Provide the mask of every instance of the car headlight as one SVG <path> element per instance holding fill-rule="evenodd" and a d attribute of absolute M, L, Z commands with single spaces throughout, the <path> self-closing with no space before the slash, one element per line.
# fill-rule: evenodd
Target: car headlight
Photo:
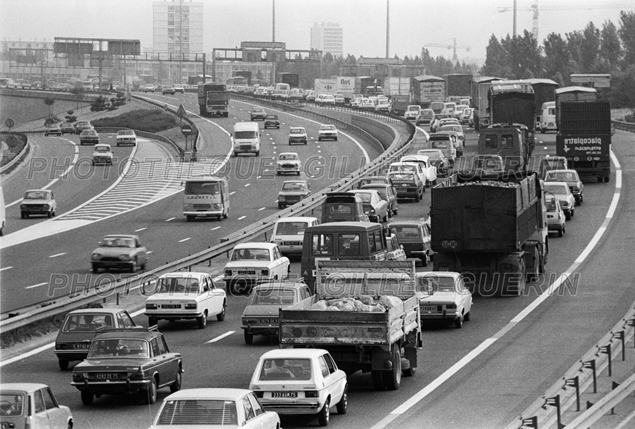
<path fill-rule="evenodd" d="M 192 210 L 192 204 L 184 204 L 184 210 L 187 211 Z"/>
<path fill-rule="evenodd" d="M 285 201 L 285 197 L 286 198 L 284 195 L 280 195 L 278 198 L 278 201 Z"/>
<path fill-rule="evenodd" d="M 23 204 L 19 207 L 23 210 L 27 209 L 28 206 L 24 204 Z"/>
<path fill-rule="evenodd" d="M 98 253 L 93 253 L 92 255 L 92 259 L 94 260 L 98 260 L 101 259 L 102 255 Z"/>
<path fill-rule="evenodd" d="M 131 260 L 131 259 L 130 255 L 120 255 L 119 258 L 120 260 L 125 261 Z"/>

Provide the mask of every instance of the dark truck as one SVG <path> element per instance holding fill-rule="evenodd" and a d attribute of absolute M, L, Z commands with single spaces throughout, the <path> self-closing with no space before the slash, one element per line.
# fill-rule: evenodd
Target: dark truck
<path fill-rule="evenodd" d="M 434 252 L 434 271 L 453 271 L 462 273 L 474 282 L 473 289 L 483 295 L 519 295 L 523 293 L 527 280 L 532 280 L 544 272 L 548 251 L 546 212 L 541 181 L 536 173 L 515 173 L 495 175 L 489 174 L 483 179 L 472 172 L 459 172 L 452 175 L 449 180 L 432 188 L 431 207 L 431 247 Z"/>
<path fill-rule="evenodd" d="M 228 110 L 229 96 L 225 84 L 204 83 L 198 85 L 198 94 L 199 114 L 204 117 L 210 117 L 213 115 L 218 115 L 228 117 Z"/>
<path fill-rule="evenodd" d="M 556 91 L 556 113 L 558 132 L 556 139 L 556 154 L 567 159 L 568 167 L 577 171 L 580 176 L 586 175 L 596 177 L 598 182 L 609 182 L 611 171 L 610 149 L 612 134 L 610 105 L 608 101 L 599 100 L 588 88 L 580 89 L 576 95 L 570 88 Z"/>

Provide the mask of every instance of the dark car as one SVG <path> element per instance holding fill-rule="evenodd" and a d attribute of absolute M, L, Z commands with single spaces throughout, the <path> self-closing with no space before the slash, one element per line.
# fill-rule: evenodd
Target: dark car
<path fill-rule="evenodd" d="M 277 115 L 266 115 L 265 119 L 264 126 L 265 129 L 272 128 L 280 129 L 280 122 Z"/>
<path fill-rule="evenodd" d="M 388 176 L 392 181 L 394 186 L 397 191 L 397 198 L 413 198 L 415 202 L 419 202 L 422 197 L 423 199 L 423 194 L 425 186 L 417 174 L 411 171 L 393 171 Z"/>
<path fill-rule="evenodd" d="M 305 180 L 291 180 L 284 182 L 281 189 L 278 194 L 278 208 L 282 209 L 294 204 L 303 199 L 308 197 L 311 193 L 310 184 Z"/>
<path fill-rule="evenodd" d="M 408 258 L 419 258 L 425 267 L 428 263 L 431 254 L 430 243 L 430 232 L 428 224 L 422 221 L 400 221 L 392 222 L 387 225 L 388 229 L 395 235 L 403 248 Z"/>
<path fill-rule="evenodd" d="M 75 126 L 71 123 L 67 122 L 63 122 L 65 123 L 61 123 L 60 127 L 62 134 L 75 134 L 76 132 Z"/>
<path fill-rule="evenodd" d="M 392 183 L 391 179 L 386 176 L 367 176 L 362 178 L 361 178 L 359 182 L 358 183 L 357 188 L 360 189 L 364 186 L 370 184 L 387 184 L 392 185 Z"/>
<path fill-rule="evenodd" d="M 92 124 L 88 121 L 79 121 L 75 123 L 75 134 L 80 135 L 82 131 L 89 129 L 93 129 L 93 128 Z"/>
<path fill-rule="evenodd" d="M 263 108 L 256 107 L 255 106 L 250 113 L 250 119 L 251 121 L 260 120 L 265 120 L 267 115 L 267 114 Z"/>
<path fill-rule="evenodd" d="M 364 185 L 359 189 L 366 189 L 377 190 L 380 196 L 383 200 L 387 202 L 388 206 L 388 216 L 391 217 L 398 214 L 398 210 L 397 193 L 395 188 L 391 184 L 379 183 L 373 183 Z"/>
<path fill-rule="evenodd" d="M 81 132 L 80 137 L 80 145 L 89 144 L 98 144 L 99 142 L 99 134 L 93 129 L 86 129 Z"/>
<path fill-rule="evenodd" d="M 98 273 L 100 269 L 127 269 L 134 273 L 138 267 L 145 271 L 148 260 L 148 256 L 146 247 L 142 245 L 138 236 L 121 234 L 117 235 L 107 235 L 98 243 L 98 247 L 91 253 L 91 264 L 93 273 Z"/>
<path fill-rule="evenodd" d="M 54 352 L 58 359 L 60 370 L 67 370 L 70 361 L 83 361 L 87 356 L 90 343 L 100 329 L 107 328 L 129 328 L 137 326 L 126 310 L 119 308 L 89 308 L 83 309 L 75 310 L 67 314 L 56 339 Z"/>
<path fill-rule="evenodd" d="M 84 405 L 91 405 L 95 397 L 105 394 L 122 395 L 136 394 L 145 402 L 149 404 L 156 402 L 158 388 L 169 387 L 172 393 L 181 389 L 182 365 L 181 353 L 171 353 L 163 335 L 154 327 L 146 329 L 141 327 L 128 329 L 117 329 L 99 334 L 91 341 L 86 359 L 74 367 L 71 385 L 81 391 L 81 400 Z"/>

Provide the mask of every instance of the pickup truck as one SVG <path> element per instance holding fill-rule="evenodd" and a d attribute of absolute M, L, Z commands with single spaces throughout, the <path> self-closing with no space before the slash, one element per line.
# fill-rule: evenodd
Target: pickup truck
<path fill-rule="evenodd" d="M 415 261 L 348 261 L 316 260 L 316 294 L 291 306 L 280 309 L 279 318 L 280 344 L 282 348 L 305 347 L 325 349 L 329 351 L 340 368 L 350 375 L 360 370 L 365 373 L 371 372 L 373 385 L 376 390 L 398 390 L 403 376 L 414 376 L 417 365 L 417 350 L 422 347 L 419 301 L 415 293 Z"/>

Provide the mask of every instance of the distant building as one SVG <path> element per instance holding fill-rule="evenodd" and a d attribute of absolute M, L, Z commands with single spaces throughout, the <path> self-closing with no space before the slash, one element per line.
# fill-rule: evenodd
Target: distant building
<path fill-rule="evenodd" d="M 160 53 L 170 53 L 178 55 L 203 52 L 203 2 L 196 2 L 181 0 L 164 1 L 153 1 L 153 51 Z"/>
<path fill-rule="evenodd" d="M 339 23 L 330 23 L 314 23 L 314 25 L 311 29 L 310 48 L 320 50 L 324 53 L 322 54 L 330 53 L 336 57 L 343 57 L 343 30 L 339 25 Z"/>

